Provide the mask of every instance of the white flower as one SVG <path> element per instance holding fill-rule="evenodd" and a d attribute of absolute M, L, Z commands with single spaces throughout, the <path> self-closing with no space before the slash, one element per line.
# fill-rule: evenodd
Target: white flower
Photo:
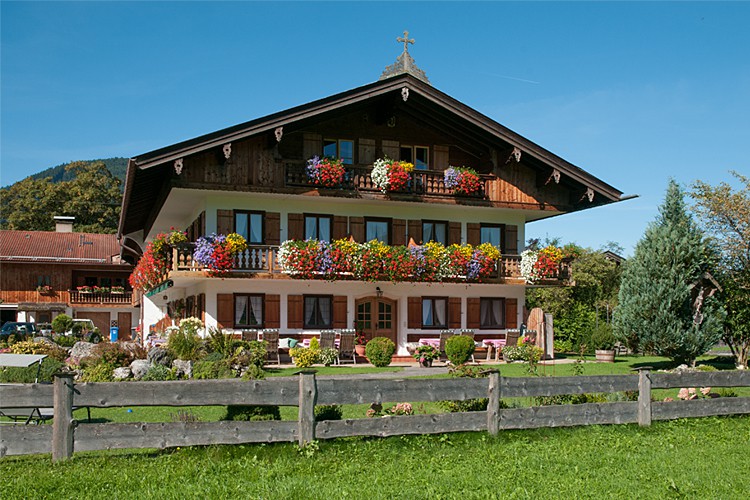
<path fill-rule="evenodd" d="M 520 268 L 522 277 L 529 283 L 532 283 L 538 279 L 534 266 L 537 261 L 538 255 L 536 251 L 530 250 L 526 250 L 521 253 L 521 261 Z"/>
<path fill-rule="evenodd" d="M 371 178 L 376 187 L 378 187 L 382 192 L 386 192 L 389 184 L 388 168 L 389 164 L 387 160 L 378 158 L 374 163 L 373 168 L 371 172 Z"/>

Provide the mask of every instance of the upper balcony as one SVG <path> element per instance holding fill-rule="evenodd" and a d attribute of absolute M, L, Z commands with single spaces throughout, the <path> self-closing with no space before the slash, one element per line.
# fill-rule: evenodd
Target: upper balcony
<path fill-rule="evenodd" d="M 122 292 L 115 292 L 109 291 L 103 292 L 85 291 L 77 290 L 69 290 L 70 304 L 77 304 L 104 305 L 132 305 L 133 294 L 131 290 L 126 290 Z"/>

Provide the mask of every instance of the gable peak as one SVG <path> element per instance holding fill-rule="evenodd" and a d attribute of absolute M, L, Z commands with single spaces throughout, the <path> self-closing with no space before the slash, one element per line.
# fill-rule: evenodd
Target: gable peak
<path fill-rule="evenodd" d="M 410 40 L 408 31 L 403 31 L 403 37 L 397 37 L 396 41 L 404 45 L 403 51 L 397 58 L 395 63 L 386 67 L 378 80 L 382 80 L 405 73 L 409 74 L 426 83 L 430 84 L 429 80 L 425 72 L 416 65 L 416 63 L 409 53 L 407 45 L 416 43 L 412 37 Z"/>

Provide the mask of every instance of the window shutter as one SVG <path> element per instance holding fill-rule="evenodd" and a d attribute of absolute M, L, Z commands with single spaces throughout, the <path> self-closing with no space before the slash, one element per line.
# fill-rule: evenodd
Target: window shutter
<path fill-rule="evenodd" d="M 345 329 L 347 326 L 347 296 L 333 296 L 332 315 L 332 326 L 336 329 Z"/>
<path fill-rule="evenodd" d="M 406 221 L 402 219 L 392 219 L 392 245 L 406 245 Z"/>
<path fill-rule="evenodd" d="M 455 244 L 461 244 L 461 222 L 449 222 L 448 241 L 448 245 Z"/>
<path fill-rule="evenodd" d="M 503 239 L 503 253 L 514 255 L 518 255 L 518 226 L 514 225 L 505 225 L 505 233 Z"/>
<path fill-rule="evenodd" d="M 303 214 L 288 214 L 288 228 L 287 235 L 288 239 L 300 240 L 304 240 L 304 218 Z"/>
<path fill-rule="evenodd" d="M 448 322 L 449 328 L 461 328 L 461 298 L 457 297 L 452 297 L 448 299 Z"/>
<path fill-rule="evenodd" d="M 205 295 L 206 294 L 202 293 L 197 295 L 197 300 L 199 317 L 204 323 L 205 325 Z"/>
<path fill-rule="evenodd" d="M 364 234 L 364 217 L 350 217 L 349 220 L 350 233 L 356 242 L 363 243 L 365 235 Z"/>
<path fill-rule="evenodd" d="M 398 141 L 382 140 L 382 147 L 383 155 L 391 159 L 398 159 L 400 156 L 400 148 L 399 150 L 400 145 Z"/>
<path fill-rule="evenodd" d="M 320 156 L 322 152 L 322 136 L 318 134 L 308 133 L 303 133 L 303 155 L 305 160 L 309 159 L 316 155 Z"/>
<path fill-rule="evenodd" d="M 407 302 L 408 306 L 407 323 L 407 327 L 411 329 L 420 329 L 422 325 L 421 310 L 422 312 L 422 301 L 421 297 L 408 297 Z"/>
<path fill-rule="evenodd" d="M 480 244 L 480 229 L 481 227 L 479 223 L 467 223 L 467 243 L 475 246 Z"/>
<path fill-rule="evenodd" d="M 217 320 L 219 328 L 233 328 L 234 324 L 234 298 L 233 294 L 217 294 Z"/>
<path fill-rule="evenodd" d="M 333 218 L 332 239 L 336 240 L 346 238 L 348 233 L 347 230 L 347 216 L 334 216 Z"/>
<path fill-rule="evenodd" d="M 287 327 L 291 329 L 303 329 L 303 295 L 289 295 L 287 298 Z"/>
<path fill-rule="evenodd" d="M 433 170 L 442 171 L 449 167 L 449 146 L 435 145 L 433 149 L 433 162 L 432 168 Z"/>
<path fill-rule="evenodd" d="M 506 328 L 513 329 L 518 328 L 517 314 L 518 306 L 518 300 L 514 298 L 506 298 L 505 301 L 505 314 Z"/>
<path fill-rule="evenodd" d="M 358 142 L 359 142 L 359 154 L 358 163 L 368 165 L 374 163 L 375 159 L 376 141 L 373 139 L 366 139 L 360 138 Z"/>
<path fill-rule="evenodd" d="M 423 235 L 422 234 L 422 220 L 408 220 L 408 235 L 407 239 L 409 238 L 413 239 L 416 244 L 421 244 Z"/>
<path fill-rule="evenodd" d="M 467 320 L 466 324 L 468 329 L 479 329 L 481 326 L 480 320 L 481 321 L 480 315 L 481 311 L 480 303 L 481 299 L 479 298 L 467 298 Z"/>
<path fill-rule="evenodd" d="M 217 233 L 220 234 L 226 235 L 234 232 L 234 217 L 233 210 L 217 210 Z"/>
<path fill-rule="evenodd" d="M 280 245 L 280 213 L 266 212 L 264 216 L 264 241 L 266 245 Z"/>
<path fill-rule="evenodd" d="M 266 328 L 280 328 L 280 295 L 276 294 L 271 295 L 267 293 L 264 297 L 264 314 L 263 323 Z"/>

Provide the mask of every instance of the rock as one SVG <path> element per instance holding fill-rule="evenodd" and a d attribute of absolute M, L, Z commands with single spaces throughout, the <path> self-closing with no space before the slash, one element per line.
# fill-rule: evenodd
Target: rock
<path fill-rule="evenodd" d="M 120 342 L 118 343 L 121 348 L 126 351 L 132 355 L 133 359 L 143 359 L 146 353 L 142 346 L 134 342 L 126 341 L 124 342 Z"/>
<path fill-rule="evenodd" d="M 130 367 L 118 367 L 120 368 L 116 368 L 113 372 L 113 375 L 114 379 L 119 380 L 127 379 L 127 378 L 131 377 L 132 373 Z"/>
<path fill-rule="evenodd" d="M 676 373 L 690 372 L 695 371 L 695 370 L 691 368 L 686 364 L 682 364 L 674 368 L 673 372 Z"/>
<path fill-rule="evenodd" d="M 176 371 L 176 376 L 179 378 L 192 378 L 192 372 L 193 362 L 189 360 L 181 360 L 177 359 L 172 362 L 173 369 L 174 367 Z"/>
<path fill-rule="evenodd" d="M 76 360 L 91 356 L 94 348 L 96 344 L 88 342 L 78 341 L 80 342 L 76 342 L 70 352 L 70 357 Z"/>
<path fill-rule="evenodd" d="M 147 357 L 150 362 L 155 365 L 162 365 L 168 367 L 170 367 L 172 359 L 170 353 L 165 349 L 158 347 L 154 347 L 148 351 Z"/>
<path fill-rule="evenodd" d="M 54 341 L 49 338 L 40 336 L 41 337 L 35 337 L 33 338 L 33 342 L 38 343 L 44 343 L 50 345 L 57 345 Z"/>
<path fill-rule="evenodd" d="M 151 365 L 151 363 L 147 360 L 135 360 L 130 364 L 130 369 L 134 378 L 137 380 L 142 378 L 148 371 Z"/>

